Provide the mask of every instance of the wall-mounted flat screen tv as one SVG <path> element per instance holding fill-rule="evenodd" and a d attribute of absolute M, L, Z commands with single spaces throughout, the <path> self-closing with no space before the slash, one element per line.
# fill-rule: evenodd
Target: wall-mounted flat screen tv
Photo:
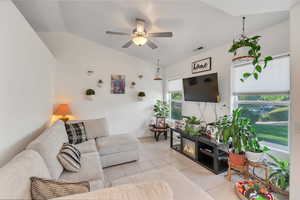
<path fill-rule="evenodd" d="M 183 81 L 184 97 L 185 101 L 204 102 L 219 102 L 218 78 L 218 73 L 213 73 L 211 74 L 194 77 L 183 79 Z"/>

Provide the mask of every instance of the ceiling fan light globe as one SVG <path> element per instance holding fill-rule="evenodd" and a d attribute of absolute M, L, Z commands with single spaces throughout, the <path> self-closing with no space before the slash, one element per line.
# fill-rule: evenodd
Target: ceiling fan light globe
<path fill-rule="evenodd" d="M 142 46 L 146 44 L 148 40 L 146 37 L 142 36 L 136 36 L 134 37 L 133 37 L 132 41 L 138 46 Z"/>

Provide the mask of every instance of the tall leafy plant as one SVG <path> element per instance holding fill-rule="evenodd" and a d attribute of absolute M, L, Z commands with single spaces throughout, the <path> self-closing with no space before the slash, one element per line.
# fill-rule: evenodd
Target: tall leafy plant
<path fill-rule="evenodd" d="M 255 135 L 255 129 L 251 122 L 251 120 L 246 118 L 242 118 L 241 115 L 241 109 L 240 108 L 233 110 L 232 116 L 225 116 L 221 118 L 221 119 L 217 121 L 216 125 L 218 129 L 218 134 L 222 139 L 225 145 L 230 146 L 228 147 L 232 146 L 232 150 L 237 154 L 241 154 L 241 153 L 245 152 L 246 149 L 250 138 L 254 135 Z"/>
<path fill-rule="evenodd" d="M 159 100 L 157 100 L 155 105 L 154 106 L 153 110 L 156 117 L 165 117 L 165 118 L 169 116 L 169 104 L 167 102 Z"/>
<path fill-rule="evenodd" d="M 274 59 L 270 56 L 265 57 L 262 62 L 261 44 L 260 46 L 259 41 L 261 37 L 262 36 L 257 36 L 251 37 L 249 38 L 243 35 L 242 35 L 241 39 L 237 41 L 234 41 L 232 45 L 229 50 L 229 53 L 234 53 L 232 54 L 237 55 L 237 51 L 242 48 L 249 47 L 248 56 L 253 57 L 252 66 L 253 64 L 253 71 L 251 72 L 245 72 L 244 71 L 243 76 L 240 80 L 243 82 L 248 78 L 252 76 L 257 80 L 259 78 L 259 74 L 267 67 L 268 62 L 269 62 Z"/>

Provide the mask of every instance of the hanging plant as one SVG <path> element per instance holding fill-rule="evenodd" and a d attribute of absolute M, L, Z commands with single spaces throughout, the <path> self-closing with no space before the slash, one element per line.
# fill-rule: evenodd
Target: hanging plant
<path fill-rule="evenodd" d="M 243 32 L 240 39 L 237 41 L 233 41 L 233 43 L 230 49 L 229 48 L 229 53 L 233 53 L 235 57 L 236 56 L 238 51 L 239 50 L 243 48 L 247 48 L 248 51 L 246 56 L 239 57 L 234 59 L 235 60 L 241 59 L 246 57 L 252 59 L 253 71 L 251 72 L 245 72 L 244 71 L 243 76 L 240 80 L 243 82 L 248 78 L 252 76 L 258 81 L 259 75 L 267 66 L 269 62 L 274 59 L 270 56 L 268 56 L 263 59 L 262 60 L 261 46 L 259 43 L 261 36 L 255 35 L 257 36 L 251 37 L 247 37 L 245 34 L 245 17 L 243 17 Z"/>

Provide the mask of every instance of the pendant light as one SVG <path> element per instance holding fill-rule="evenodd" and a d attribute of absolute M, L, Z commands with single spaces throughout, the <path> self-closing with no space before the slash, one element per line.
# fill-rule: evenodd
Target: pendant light
<path fill-rule="evenodd" d="M 156 73 L 154 79 L 155 80 L 162 80 L 161 76 L 160 75 L 160 62 L 159 64 L 160 60 L 158 58 L 157 63 L 157 68 Z"/>

